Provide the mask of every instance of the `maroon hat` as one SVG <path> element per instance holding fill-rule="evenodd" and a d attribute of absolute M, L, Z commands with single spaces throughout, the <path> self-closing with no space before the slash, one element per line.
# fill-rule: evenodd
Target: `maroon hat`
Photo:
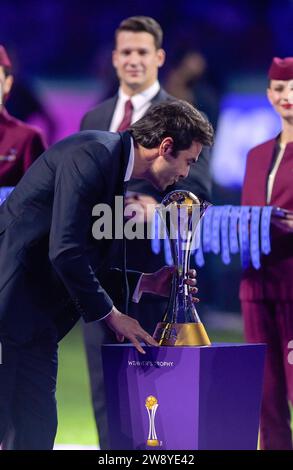
<path fill-rule="evenodd" d="M 283 59 L 276 57 L 272 59 L 272 61 L 268 74 L 269 79 L 278 80 L 289 80 L 293 79 L 293 57 L 288 57 Z"/>
<path fill-rule="evenodd" d="M 11 68 L 12 66 L 11 62 L 5 49 L 3 45 L 0 45 L 0 66 L 7 67 L 7 68 Z"/>

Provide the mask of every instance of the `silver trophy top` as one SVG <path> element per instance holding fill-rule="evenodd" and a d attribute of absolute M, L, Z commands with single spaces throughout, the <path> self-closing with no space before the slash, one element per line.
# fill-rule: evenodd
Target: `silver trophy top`
<path fill-rule="evenodd" d="M 187 207 L 191 209 L 196 207 L 200 209 L 200 216 L 202 215 L 210 204 L 207 202 L 201 199 L 197 196 L 191 192 L 186 190 L 174 190 L 176 191 L 169 192 L 162 200 L 161 204 L 167 208 L 169 208 L 173 205 L 176 205 L 178 208 L 182 206 Z"/>

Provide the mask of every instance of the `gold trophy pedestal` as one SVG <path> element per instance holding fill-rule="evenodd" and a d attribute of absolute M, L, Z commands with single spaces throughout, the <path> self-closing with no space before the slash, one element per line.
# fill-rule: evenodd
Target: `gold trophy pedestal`
<path fill-rule="evenodd" d="M 161 322 L 158 323 L 154 334 L 154 338 L 158 341 L 160 346 L 207 346 L 211 344 L 211 343 L 207 334 L 204 326 L 201 322 L 195 323 L 169 323 Z"/>
<path fill-rule="evenodd" d="M 159 446 L 159 441 L 156 439 L 148 439 L 147 442 L 147 446 L 149 446 L 154 447 Z"/>

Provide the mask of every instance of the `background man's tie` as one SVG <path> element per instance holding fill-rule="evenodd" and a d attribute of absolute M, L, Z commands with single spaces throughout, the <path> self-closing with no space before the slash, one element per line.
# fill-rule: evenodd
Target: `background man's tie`
<path fill-rule="evenodd" d="M 122 120 L 117 130 L 117 132 L 126 130 L 131 124 L 132 115 L 133 111 L 133 105 L 130 99 L 126 101 L 124 111 L 124 115 Z"/>

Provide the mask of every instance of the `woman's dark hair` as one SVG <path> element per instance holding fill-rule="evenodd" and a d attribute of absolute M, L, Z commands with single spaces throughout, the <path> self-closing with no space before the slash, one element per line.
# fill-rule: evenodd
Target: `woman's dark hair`
<path fill-rule="evenodd" d="M 174 156 L 178 151 L 187 149 L 192 145 L 193 140 L 207 146 L 211 146 L 213 142 L 213 129 L 208 119 L 195 108 L 187 102 L 182 100 L 171 100 L 152 106 L 142 118 L 130 126 L 129 130 L 135 142 L 146 148 L 154 148 L 160 145 L 160 144 L 165 137 L 172 137 L 174 144 Z"/>
<path fill-rule="evenodd" d="M 115 33 L 115 37 L 117 40 L 117 36 L 121 31 L 142 32 L 146 32 L 152 35 L 154 39 L 156 49 L 160 49 L 162 47 L 163 33 L 161 27 L 157 21 L 150 17 L 144 16 L 134 16 L 124 19 L 120 24 Z"/>

